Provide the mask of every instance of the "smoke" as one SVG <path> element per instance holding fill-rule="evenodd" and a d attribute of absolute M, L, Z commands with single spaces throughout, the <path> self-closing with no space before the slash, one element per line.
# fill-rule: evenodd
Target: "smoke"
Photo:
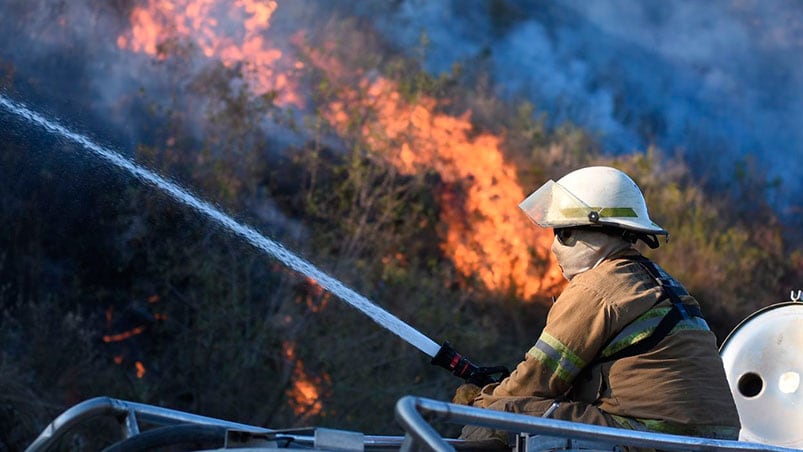
<path fill-rule="evenodd" d="M 133 29 L 131 13 L 138 6 L 147 2 L 130 1 L 114 2 L 29 0 L 25 2 L 0 2 L 0 40 L 11 45 L 0 46 L 0 71 L 10 74 L 13 80 L 9 94 L 63 120 L 76 128 L 129 151 L 139 144 L 153 144 L 153 122 L 162 119 L 171 109 L 180 111 L 183 123 L 190 127 L 196 138 L 203 138 L 209 122 L 205 115 L 212 108 L 193 85 L 202 76 L 219 68 L 219 60 L 207 58 L 200 47 L 204 44 L 177 36 L 158 36 L 165 52 L 177 58 L 161 58 L 152 54 L 121 49 L 121 36 Z M 220 29 L 228 29 L 241 40 L 243 17 L 214 10 Z M 262 124 L 272 137 L 285 145 L 299 141 L 296 136 L 266 119 Z M 289 42 L 288 27 L 272 27 L 278 44 Z M 235 93 L 239 88 L 233 84 L 229 89 Z"/>
<path fill-rule="evenodd" d="M 0 41 L 8 45 L 0 45 L 0 95 L 25 102 L 46 116 L 54 118 L 103 145 L 107 145 L 133 160 L 137 146 L 167 147 L 174 138 L 165 135 L 172 114 L 180 118 L 182 131 L 199 141 L 215 126 L 206 115 L 217 106 L 210 106 L 208 98 L 196 92 L 210 88 L 203 86 L 194 90 L 192 83 L 203 85 L 203 75 L 215 70 L 216 61 L 205 57 L 192 43 L 167 42 L 168 50 L 181 57 L 162 60 L 152 55 L 123 50 L 119 46 L 119 36 L 132 28 L 130 17 L 132 9 L 141 2 L 117 2 L 28 0 L 0 2 Z M 266 227 L 299 237 L 305 233 L 298 223 L 282 214 L 272 200 L 247 198 L 241 214 Z M 304 139 L 285 125 L 278 125 L 268 117 L 251 118 L 262 129 L 253 132 L 253 136 L 264 137 L 266 154 L 299 142 Z M 42 132 L 36 129 L 25 130 L 4 113 L 0 117 L 0 142 L 9 134 L 18 133 L 34 137 Z M 49 153 L 47 160 L 77 160 L 72 153 Z M 165 172 L 164 176 L 186 183 L 188 175 Z M 151 156 L 139 154 L 136 158 L 151 167 Z M 87 181 L 99 175 L 93 172 L 75 178 Z M 193 187 L 214 201 L 214 196 L 198 187 Z M 31 153 L 30 158 L 41 158 L 40 154 Z M 230 86 L 235 93 L 240 87 Z"/>
<path fill-rule="evenodd" d="M 409 49 L 411 56 L 422 58 L 427 70 L 436 74 L 481 61 L 490 71 L 497 94 L 511 100 L 527 99 L 548 116 L 551 126 L 570 120 L 596 134 L 611 155 L 643 150 L 654 144 L 669 153 L 682 153 L 701 178 L 722 186 L 733 176 L 737 163 L 749 158 L 771 179 L 781 180 L 780 206 L 794 210 L 803 162 L 803 69 L 797 64 L 803 50 L 803 3 L 792 0 L 765 2 L 760 0 L 647 2 L 634 0 L 558 0 L 418 0 L 336 2 L 280 1 L 271 24 L 270 43 L 287 52 L 292 34 L 300 29 L 314 29 L 332 14 L 363 17 L 400 49 Z M 11 62 L 19 80 L 33 89 L 22 93 L 21 99 L 64 117 L 79 129 L 93 131 L 117 145 L 140 143 L 148 127 L 135 122 L 148 107 L 137 97 L 137 88 L 149 93 L 149 99 L 175 99 L 177 91 L 186 91 L 184 76 L 209 64 L 203 58 L 186 60 L 197 67 L 171 68 L 147 54 L 119 51 L 117 37 L 131 26 L 128 13 L 141 2 L 33 2 L 5 2 L 0 8 L 0 38 L 9 45 L 0 47 L 0 61 Z M 189 116 L 205 110 L 189 95 L 179 105 Z M 91 109 L 74 112 L 78 99 L 90 99 Z M 272 127 L 271 136 L 281 137 L 282 127 Z M 197 118 L 198 135 L 202 134 L 203 118 Z M 220 14 L 221 24 L 232 21 Z M 283 137 L 286 143 L 299 137 Z"/>
<path fill-rule="evenodd" d="M 631 0 L 565 0 L 557 1 L 407 0 L 381 19 L 381 25 L 402 48 L 420 48 L 423 35 L 428 42 L 425 59 L 426 68 L 433 73 L 449 72 L 454 65 L 484 58 L 491 64 L 496 91 L 507 99 L 528 99 L 548 114 L 554 124 L 569 120 L 597 133 L 608 152 L 616 154 L 657 146 L 669 152 L 681 152 L 697 169 L 698 175 L 725 184 L 734 173 L 734 164 L 751 157 L 770 179 L 780 178 L 788 202 L 796 202 L 803 161 L 803 72 L 798 62 L 803 50 L 803 3 L 792 1 L 765 2 L 758 0 L 700 2 L 689 0 L 650 2 Z"/>

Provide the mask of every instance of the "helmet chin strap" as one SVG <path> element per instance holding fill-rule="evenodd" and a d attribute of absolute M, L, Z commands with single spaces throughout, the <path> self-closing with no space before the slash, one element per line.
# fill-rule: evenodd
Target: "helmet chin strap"
<path fill-rule="evenodd" d="M 601 231 L 609 235 L 618 236 L 631 243 L 635 244 L 637 240 L 641 240 L 651 249 L 659 248 L 660 244 L 656 234 L 643 233 L 612 226 L 600 225 L 598 226 L 589 226 L 588 229 Z M 592 211 L 588 213 L 588 219 L 596 225 L 599 224 L 600 218 L 600 213 L 592 210 Z M 668 233 L 667 235 L 667 242 L 668 240 Z"/>
<path fill-rule="evenodd" d="M 660 246 L 660 242 L 655 234 L 648 234 L 642 233 L 638 235 L 638 239 L 642 240 L 649 248 L 654 249 L 658 248 Z"/>
<path fill-rule="evenodd" d="M 652 234 L 625 229 L 618 227 L 604 225 L 583 226 L 577 227 L 577 229 L 582 229 L 601 232 L 612 236 L 619 237 L 633 244 L 640 240 L 644 243 L 651 249 L 656 249 L 661 245 L 656 234 Z M 591 219 L 591 214 L 589 214 L 589 219 Z"/>
<path fill-rule="evenodd" d="M 651 249 L 656 249 L 661 245 L 656 234 L 650 234 L 617 228 L 605 228 L 611 230 L 608 234 L 622 237 L 625 240 L 634 244 L 639 240 L 643 242 Z"/>

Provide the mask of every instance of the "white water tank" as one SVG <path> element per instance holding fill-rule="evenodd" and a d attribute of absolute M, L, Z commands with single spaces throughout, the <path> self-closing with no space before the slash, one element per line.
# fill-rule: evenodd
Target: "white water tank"
<path fill-rule="evenodd" d="M 803 302 L 783 302 L 761 309 L 744 320 L 733 330 L 722 344 L 720 351 L 728 380 L 739 414 L 742 426 L 739 440 L 803 449 Z"/>

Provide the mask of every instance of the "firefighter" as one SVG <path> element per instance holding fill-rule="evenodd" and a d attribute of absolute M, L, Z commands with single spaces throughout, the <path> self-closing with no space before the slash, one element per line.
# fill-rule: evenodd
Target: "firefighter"
<path fill-rule="evenodd" d="M 713 333 L 708 328 L 696 300 L 677 281 L 656 264 L 640 254 L 634 246 L 639 239 L 652 249 L 659 247 L 659 237 L 669 233 L 650 219 L 642 192 L 628 175 L 612 167 L 594 166 L 573 171 L 557 181 L 550 180 L 524 200 L 519 206 L 538 226 L 555 229 L 552 249 L 568 284 L 552 306 L 540 337 L 507 379 L 480 388 L 469 383 L 458 388 L 453 401 L 474 406 L 613 427 L 722 439 L 738 439 L 740 424 Z M 466 425 L 462 439 L 490 439 L 501 433 Z"/>

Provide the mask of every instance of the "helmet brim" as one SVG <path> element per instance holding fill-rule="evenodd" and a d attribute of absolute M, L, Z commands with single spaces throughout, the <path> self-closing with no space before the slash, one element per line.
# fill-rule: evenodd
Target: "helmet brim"
<path fill-rule="evenodd" d="M 668 235 L 667 231 L 644 215 L 640 217 L 632 207 L 592 207 L 584 202 L 559 183 L 553 180 L 549 180 L 520 203 L 519 208 L 536 224 L 545 228 L 558 228 L 599 225 L 611 226 L 649 234 Z"/>
<path fill-rule="evenodd" d="M 670 233 L 657 224 L 649 220 L 649 226 L 646 226 L 643 222 L 635 221 L 631 219 L 623 218 L 606 218 L 600 220 L 598 224 L 603 225 L 616 227 L 643 233 L 668 236 Z"/>
<path fill-rule="evenodd" d="M 535 223 L 542 227 L 549 228 L 555 228 L 585 225 L 591 224 L 589 216 L 594 210 L 559 184 L 553 180 L 549 180 L 520 203 L 519 208 Z"/>

